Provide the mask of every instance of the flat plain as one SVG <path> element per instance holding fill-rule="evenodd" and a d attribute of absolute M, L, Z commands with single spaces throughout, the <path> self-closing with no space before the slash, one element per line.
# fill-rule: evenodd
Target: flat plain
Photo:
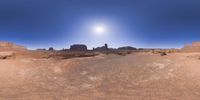
<path fill-rule="evenodd" d="M 125 56 L 114 54 L 101 54 L 89 57 L 77 57 L 68 59 L 37 57 L 39 56 L 28 56 L 20 54 L 14 56 L 14 58 L 4 59 L 0 60 L 0 100 L 196 100 L 200 99 L 200 53 L 171 53 L 163 56 L 149 52 L 134 52 Z"/>

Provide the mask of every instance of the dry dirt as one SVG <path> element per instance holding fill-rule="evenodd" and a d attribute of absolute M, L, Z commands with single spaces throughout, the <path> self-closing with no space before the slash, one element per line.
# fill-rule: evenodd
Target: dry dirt
<path fill-rule="evenodd" d="M 0 100 L 200 100 L 200 53 L 173 53 L 166 56 L 160 56 L 159 54 L 145 53 L 133 53 L 125 56 L 115 55 L 103 55 L 103 54 L 93 57 L 82 58 L 62 59 L 55 59 L 24 57 L 17 57 L 10 59 L 0 60 Z"/>

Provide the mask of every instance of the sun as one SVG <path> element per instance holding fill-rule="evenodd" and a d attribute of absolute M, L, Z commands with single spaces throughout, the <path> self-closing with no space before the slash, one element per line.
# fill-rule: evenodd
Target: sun
<path fill-rule="evenodd" d="M 93 33 L 98 35 L 102 35 L 106 33 L 106 30 L 105 26 L 99 25 L 98 26 L 94 26 L 93 29 Z"/>

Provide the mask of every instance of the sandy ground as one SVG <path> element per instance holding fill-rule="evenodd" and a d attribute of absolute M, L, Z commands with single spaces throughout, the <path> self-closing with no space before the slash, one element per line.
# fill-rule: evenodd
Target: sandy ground
<path fill-rule="evenodd" d="M 101 55 L 93 57 L 83 58 L 64 59 L 60 60 L 56 59 L 47 59 L 23 58 L 24 57 L 14 59 L 0 60 L 0 100 L 200 100 L 200 53 L 173 53 L 166 56 L 161 56 L 157 54 L 147 53 L 134 53 L 126 56 L 112 55 Z"/>

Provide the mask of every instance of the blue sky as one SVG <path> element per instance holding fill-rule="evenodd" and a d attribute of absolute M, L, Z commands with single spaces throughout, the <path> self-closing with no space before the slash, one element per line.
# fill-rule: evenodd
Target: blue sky
<path fill-rule="evenodd" d="M 0 0 L 0 40 L 5 41 L 9 41 L 24 45 L 30 48 L 44 48 L 53 47 L 58 49 L 63 48 L 69 48 L 70 45 L 76 43 L 82 43 L 87 44 L 89 48 L 100 46 L 107 42 L 112 47 L 116 47 L 128 45 L 136 47 L 157 48 L 157 47 L 166 48 L 180 48 L 185 44 L 194 41 L 200 41 L 200 1 L 196 0 Z M 107 30 L 106 35 L 102 36 L 96 35 L 90 31 L 93 26 L 102 24 L 105 26 Z"/>

